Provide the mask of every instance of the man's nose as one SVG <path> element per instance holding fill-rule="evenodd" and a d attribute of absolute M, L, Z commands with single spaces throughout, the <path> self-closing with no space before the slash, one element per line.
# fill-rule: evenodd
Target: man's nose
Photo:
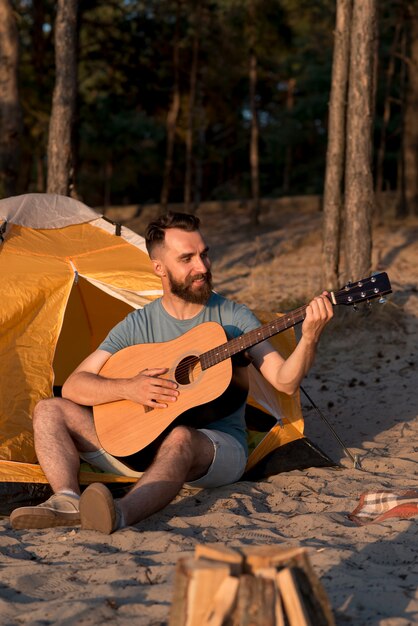
<path fill-rule="evenodd" d="M 197 259 L 196 260 L 195 266 L 195 270 L 197 273 L 201 273 L 203 274 L 207 273 L 210 263 L 208 259 L 205 259 L 199 258 Z"/>

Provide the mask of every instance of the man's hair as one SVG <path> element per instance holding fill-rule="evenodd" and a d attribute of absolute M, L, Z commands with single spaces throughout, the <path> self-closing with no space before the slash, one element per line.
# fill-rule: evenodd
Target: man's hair
<path fill-rule="evenodd" d="M 150 257 L 152 257 L 152 252 L 156 246 L 164 244 L 165 238 L 165 231 L 168 229 L 172 229 L 177 228 L 189 232 L 198 231 L 200 224 L 200 219 L 196 216 L 191 214 L 176 212 L 169 212 L 152 221 L 148 225 L 145 236 L 145 241 L 147 250 Z"/>

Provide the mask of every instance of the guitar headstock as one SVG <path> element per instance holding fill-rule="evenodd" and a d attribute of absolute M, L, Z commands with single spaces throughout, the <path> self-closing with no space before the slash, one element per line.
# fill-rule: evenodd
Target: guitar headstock
<path fill-rule="evenodd" d="M 381 298 L 385 295 L 392 292 L 390 281 L 386 273 L 382 272 L 354 282 L 350 282 L 337 292 L 331 292 L 331 300 L 333 304 L 350 305 L 355 305 L 361 302 L 368 301 L 377 297 Z"/>

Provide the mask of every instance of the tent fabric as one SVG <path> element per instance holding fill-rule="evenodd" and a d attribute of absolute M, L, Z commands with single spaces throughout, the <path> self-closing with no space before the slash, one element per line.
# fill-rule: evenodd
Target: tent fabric
<path fill-rule="evenodd" d="M 161 295 L 161 283 L 154 273 L 142 238 L 125 227 L 117 228 L 84 204 L 70 198 L 49 194 L 28 194 L 0 200 L 0 223 L 3 239 L 0 243 L 0 295 L 2 304 L 0 313 L 0 482 L 47 482 L 35 458 L 31 416 L 35 405 L 40 399 L 52 397 L 54 385 L 61 385 L 74 368 L 97 347 L 110 329 L 128 313 Z M 273 426 L 266 433 L 256 429 L 248 433 L 251 450 L 249 469 L 273 449 L 303 437 L 303 418 L 298 393 L 291 397 L 278 393 L 251 367 L 250 404 L 271 418 Z M 272 341 L 285 357 L 295 348 L 294 330 L 289 330 L 274 337 Z M 260 311 L 255 311 L 263 323 L 276 315 Z"/>
<path fill-rule="evenodd" d="M 0 482 L 19 483 L 26 483 L 28 482 L 40 484 L 49 484 L 39 464 L 33 463 L 20 463 L 12 461 L 0 461 L 1 467 Z M 82 463 L 79 475 L 79 481 L 81 485 L 87 485 L 96 482 L 102 482 L 106 483 L 110 482 L 129 483 L 135 482 L 138 478 L 132 474 L 122 475 L 110 474 L 98 471 L 96 471 L 87 464 Z"/>
<path fill-rule="evenodd" d="M 86 222 L 90 222 L 98 218 L 98 213 L 81 202 L 71 198 L 52 194 L 39 194 L 33 193 L 2 199 L 0 202 L 0 221 L 37 229 L 56 229 L 75 224 Z"/>
<path fill-rule="evenodd" d="M 0 216 L 7 220 L 7 229 L 0 247 L 0 293 L 2 305 L 0 311 L 0 459 L 31 463 L 35 462 L 31 416 L 35 405 L 40 399 L 50 397 L 54 385 L 60 385 L 79 362 L 95 349 L 113 325 L 134 309 L 161 295 L 161 283 L 153 272 L 142 238 L 123 228 L 119 237 L 109 232 L 109 224 L 94 211 L 72 199 L 53 195 L 31 194 L 25 198 L 21 196 L 0 201 Z M 50 226 L 62 223 L 66 225 L 56 228 Z M 68 224 L 72 214 L 74 223 Z"/>

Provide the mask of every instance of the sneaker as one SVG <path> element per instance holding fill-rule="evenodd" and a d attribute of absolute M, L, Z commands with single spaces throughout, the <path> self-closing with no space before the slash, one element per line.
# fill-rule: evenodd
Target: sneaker
<path fill-rule="evenodd" d="M 14 510 L 10 516 L 10 522 L 13 529 L 39 529 L 63 526 L 75 526 L 80 524 L 79 501 L 78 497 L 67 494 L 58 493 L 53 495 L 46 501 L 40 505 L 34 506 L 21 507 Z"/>
<path fill-rule="evenodd" d="M 121 514 L 108 488 L 103 483 L 93 483 L 87 487 L 80 497 L 80 516 L 82 529 L 87 530 L 95 530 L 105 534 L 110 534 L 121 527 Z"/>

